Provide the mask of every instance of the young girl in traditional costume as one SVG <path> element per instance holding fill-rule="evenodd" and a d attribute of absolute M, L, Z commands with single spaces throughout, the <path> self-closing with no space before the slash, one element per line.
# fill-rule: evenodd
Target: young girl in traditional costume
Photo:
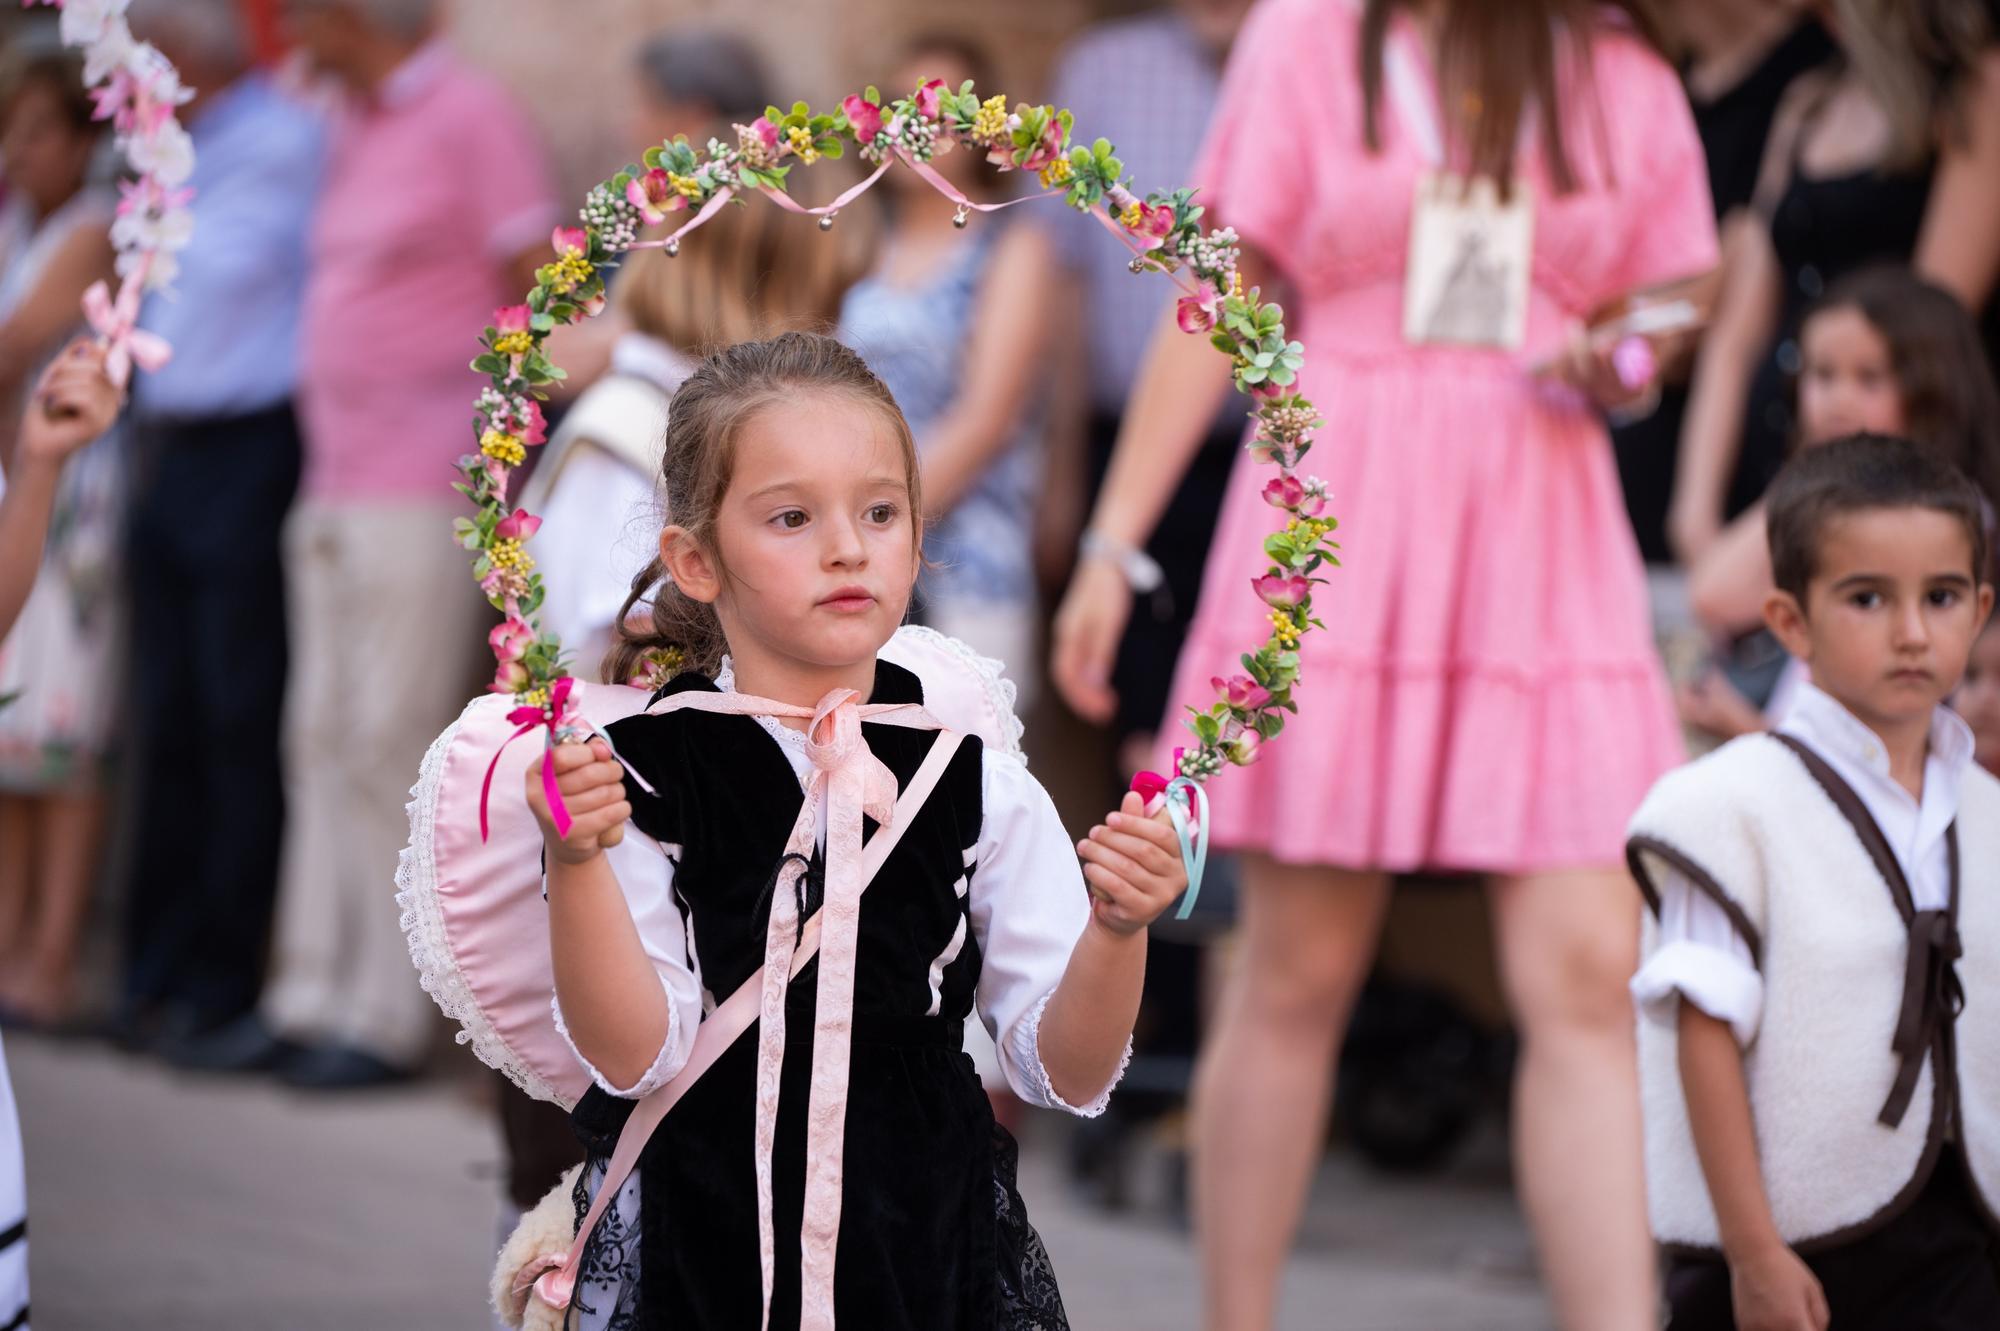
<path fill-rule="evenodd" d="M 790 334 L 734 347 L 700 364 L 671 402 L 662 480 L 669 524 L 626 609 L 650 600 L 654 632 L 626 636 L 605 677 L 631 679 L 647 653 L 678 652 L 683 667 L 643 714 L 610 724 L 605 738 L 549 751 L 568 829 L 559 832 L 539 761 L 528 771 L 528 799 L 543 827 L 557 1020 L 596 1083 L 574 1112 L 592 1155 L 576 1191 L 579 1210 L 601 1188 L 632 1101 L 695 1072 L 598 1223 L 573 1292 L 572 1319 L 583 1327 L 741 1327 L 1064 1328 L 1052 1270 L 1014 1189 L 1014 1143 L 996 1124 L 961 1044 L 963 1020 L 976 1013 L 993 1034 L 1012 1089 L 1030 1103 L 1097 1114 L 1120 1072 L 1141 989 L 1147 927 L 1186 885 L 1173 833 L 1134 796 L 1073 847 L 1041 787 L 1011 758 L 926 728 L 920 679 L 876 655 L 898 627 L 922 563 L 918 466 L 908 427 L 887 390 L 852 351 L 823 336 Z M 747 989 L 760 1015 L 708 1063 L 698 1033 Z M 892 846 L 861 901 L 864 812 L 872 838 Z"/>

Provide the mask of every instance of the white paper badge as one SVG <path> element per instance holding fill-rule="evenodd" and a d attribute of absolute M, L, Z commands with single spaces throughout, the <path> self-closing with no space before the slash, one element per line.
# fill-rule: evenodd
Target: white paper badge
<path fill-rule="evenodd" d="M 1467 185 L 1460 176 L 1433 171 L 1419 178 L 1413 208 L 1404 302 L 1404 337 L 1412 344 L 1438 343 L 1517 350 L 1524 339 L 1532 258 L 1533 222 L 1528 189 L 1517 182 L 1511 200 L 1502 203 L 1495 182 L 1482 176 Z"/>

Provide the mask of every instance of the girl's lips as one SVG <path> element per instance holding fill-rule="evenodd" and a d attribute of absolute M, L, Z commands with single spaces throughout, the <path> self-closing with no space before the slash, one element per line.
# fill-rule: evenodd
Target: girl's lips
<path fill-rule="evenodd" d="M 820 607 L 844 613 L 854 613 L 861 612 L 873 607 L 875 600 L 874 596 L 864 588 L 848 587 L 839 589 L 818 603 Z"/>

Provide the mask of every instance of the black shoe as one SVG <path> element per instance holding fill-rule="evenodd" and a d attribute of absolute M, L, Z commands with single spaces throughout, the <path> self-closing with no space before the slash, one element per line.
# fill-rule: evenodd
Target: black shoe
<path fill-rule="evenodd" d="M 120 1051 L 130 1054 L 147 1054 L 156 1050 L 164 1034 L 171 1030 L 186 1032 L 188 1028 L 185 1010 L 158 1003 L 123 1002 L 112 1010 L 101 1023 L 98 1033 Z"/>
<path fill-rule="evenodd" d="M 254 1011 L 197 1032 L 184 1034 L 161 1043 L 157 1050 L 169 1065 L 187 1071 L 218 1073 L 248 1073 L 277 1069 L 298 1053 L 298 1047 L 271 1032 Z"/>
<path fill-rule="evenodd" d="M 411 1080 L 414 1070 L 390 1063 L 363 1049 L 344 1045 L 325 1045 L 301 1049 L 286 1058 L 280 1068 L 280 1077 L 287 1085 L 306 1090 L 339 1090 L 384 1087 Z"/>

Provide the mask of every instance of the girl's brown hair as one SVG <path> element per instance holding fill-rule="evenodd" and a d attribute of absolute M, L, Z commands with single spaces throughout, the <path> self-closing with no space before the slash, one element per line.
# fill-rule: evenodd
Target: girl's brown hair
<path fill-rule="evenodd" d="M 872 264 L 875 235 L 871 210 L 864 205 L 845 209 L 831 235 L 822 236 L 806 221 L 759 200 L 706 228 L 674 258 L 656 249 L 630 254 L 613 292 L 613 303 L 635 329 L 691 356 L 792 330 L 822 330 L 835 322 L 844 293 Z M 801 180 L 796 172 L 790 193 L 808 205 L 830 200 L 839 183 L 841 162 L 820 167 L 817 178 Z M 719 124 L 698 141 L 713 137 L 734 141 L 734 130 Z"/>
<path fill-rule="evenodd" d="M 917 452 L 908 424 L 888 388 L 855 352 L 828 335 L 794 331 L 767 340 L 740 343 L 708 357 L 678 389 L 669 407 L 661 481 L 666 500 L 665 524 L 681 527 L 713 557 L 717 554 L 714 523 L 733 476 L 735 444 L 743 429 L 762 409 L 805 392 L 842 393 L 881 412 L 898 442 L 908 478 L 907 497 L 916 540 L 920 540 L 922 510 Z M 683 595 L 669 579 L 664 563 L 657 555 L 636 578 L 619 616 L 618 636 L 602 670 L 606 682 L 625 682 L 640 672 L 649 652 L 672 648 L 681 651 L 684 668 L 713 676 L 727 647 L 714 606 Z M 650 622 L 642 631 L 631 626 L 634 610 L 649 606 Z"/>
<path fill-rule="evenodd" d="M 1975 322 L 1953 295 L 1901 266 L 1882 265 L 1859 270 L 1836 281 L 1806 320 L 1831 309 L 1856 309 L 1886 342 L 1901 398 L 1904 418 L 1903 435 L 1956 468 L 1978 486 L 1990 503 L 2000 502 L 2000 397 Z"/>
<path fill-rule="evenodd" d="M 1566 32 L 1582 38 L 1604 26 L 1606 7 L 1620 12 L 1642 38 L 1665 50 L 1654 0 L 1615 0 L 1607 6 L 1598 0 L 1444 0 L 1438 48 L 1439 102 L 1445 107 L 1465 107 L 1463 117 L 1446 116 L 1445 134 L 1462 128 L 1472 176 L 1488 176 L 1505 187 L 1512 180 L 1516 146 L 1523 117 L 1531 106 L 1543 108 L 1535 117 L 1555 190 L 1564 194 L 1578 188 L 1561 115 L 1548 112 L 1561 105 L 1560 35 Z M 1384 77 L 1384 49 L 1392 16 L 1398 8 L 1415 8 L 1414 0 L 1365 0 L 1360 45 L 1365 144 L 1372 152 L 1381 150 L 1380 115 Z M 1580 39 L 1576 44 L 1587 76 L 1590 44 Z"/>

